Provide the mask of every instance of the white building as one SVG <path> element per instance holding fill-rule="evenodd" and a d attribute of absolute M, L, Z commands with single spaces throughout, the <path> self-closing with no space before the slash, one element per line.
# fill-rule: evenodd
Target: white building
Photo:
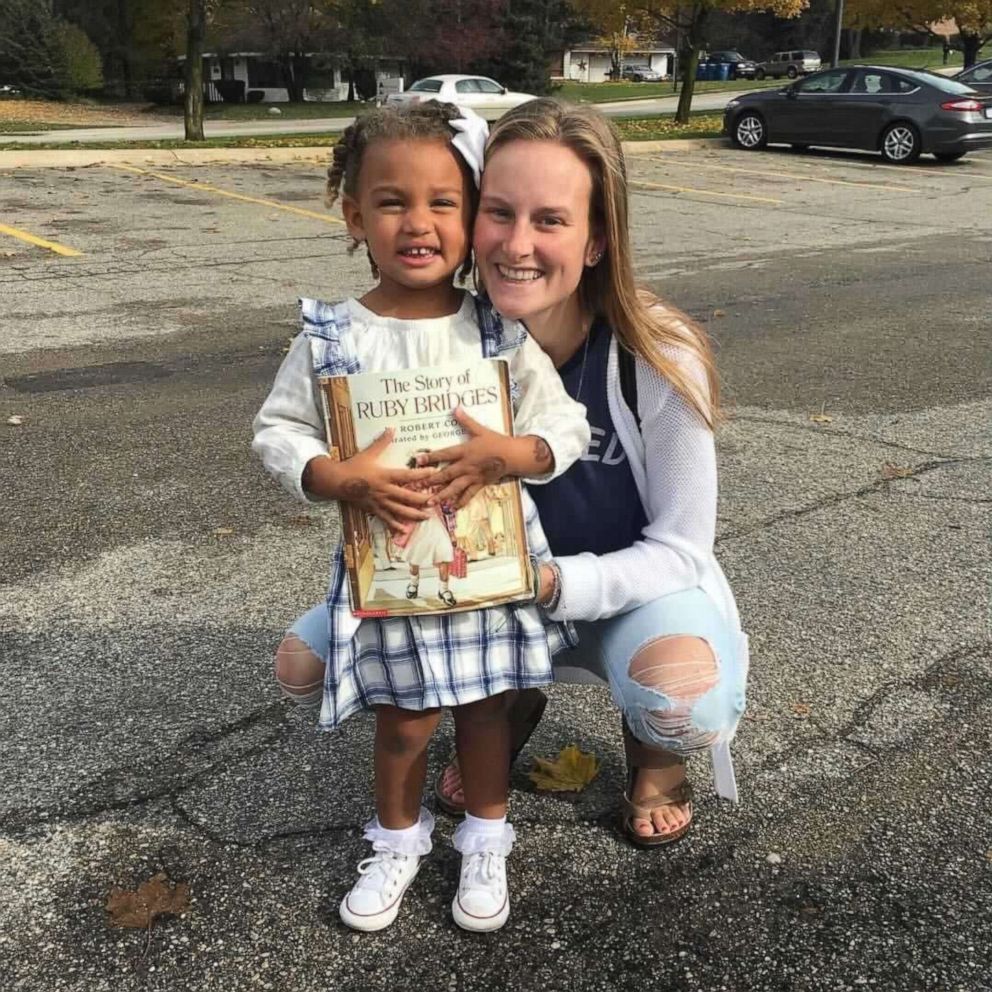
<path fill-rule="evenodd" d="M 551 74 L 553 79 L 590 83 L 609 81 L 612 63 L 610 50 L 601 44 L 593 42 L 574 46 L 566 50 L 551 65 Z M 624 54 L 624 65 L 644 65 L 669 78 L 674 71 L 675 51 L 671 46 L 643 46 Z"/>
<path fill-rule="evenodd" d="M 232 52 L 228 53 L 203 53 L 203 75 L 206 97 L 211 101 L 280 103 L 289 101 L 289 93 L 286 87 L 281 64 L 262 52 Z M 302 93 L 305 101 L 347 101 L 349 89 L 348 75 L 341 57 L 328 53 L 307 53 L 307 86 Z M 356 74 L 369 77 L 364 84 L 356 83 L 360 99 L 374 98 L 377 86 L 387 80 L 394 80 L 402 75 L 403 63 L 400 59 L 382 57 L 374 60 L 375 69 Z M 182 67 L 186 56 L 180 56 L 178 61 Z"/>

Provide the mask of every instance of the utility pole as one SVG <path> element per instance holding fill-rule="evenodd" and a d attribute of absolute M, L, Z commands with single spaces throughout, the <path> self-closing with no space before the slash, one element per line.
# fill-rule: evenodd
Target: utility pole
<path fill-rule="evenodd" d="M 836 68 L 840 60 L 840 50 L 844 8 L 844 0 L 836 0 L 836 12 L 834 36 L 833 53 L 831 63 L 831 68 Z"/>

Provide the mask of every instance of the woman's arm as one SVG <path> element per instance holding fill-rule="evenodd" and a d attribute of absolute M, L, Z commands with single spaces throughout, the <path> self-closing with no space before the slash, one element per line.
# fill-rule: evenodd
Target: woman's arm
<path fill-rule="evenodd" d="M 637 361 L 638 402 L 645 451 L 646 503 L 649 520 L 641 539 L 628 548 L 598 556 L 588 553 L 556 559 L 562 578 L 561 599 L 551 615 L 554 619 L 595 620 L 626 612 L 665 594 L 696 586 L 712 555 L 716 524 L 717 482 L 715 446 L 712 432 L 674 389 L 646 363 Z M 696 360 L 686 357 L 689 369 L 698 382 L 705 383 L 705 374 Z"/>

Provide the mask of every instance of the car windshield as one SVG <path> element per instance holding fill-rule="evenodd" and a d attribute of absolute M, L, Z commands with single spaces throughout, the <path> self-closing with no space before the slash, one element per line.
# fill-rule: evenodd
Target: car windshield
<path fill-rule="evenodd" d="M 945 93 L 955 95 L 970 94 L 974 92 L 970 87 L 962 83 L 936 73 L 914 70 L 902 70 L 903 74 L 917 82 L 923 82 Z"/>
<path fill-rule="evenodd" d="M 416 82 L 410 87 L 409 91 L 414 92 L 440 92 L 442 85 L 441 80 L 435 79 L 424 79 Z"/>

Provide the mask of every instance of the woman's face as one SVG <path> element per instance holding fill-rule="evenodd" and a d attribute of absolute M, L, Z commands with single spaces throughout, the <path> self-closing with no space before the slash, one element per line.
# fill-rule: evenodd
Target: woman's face
<path fill-rule="evenodd" d="M 560 306 L 576 294 L 583 271 L 601 251 L 601 240 L 590 229 L 590 205 L 593 183 L 588 167 L 574 152 L 557 142 L 518 140 L 498 148 L 488 159 L 483 176 L 479 211 L 473 232 L 476 260 L 486 288 L 496 309 L 511 319 L 535 320 Z"/>

